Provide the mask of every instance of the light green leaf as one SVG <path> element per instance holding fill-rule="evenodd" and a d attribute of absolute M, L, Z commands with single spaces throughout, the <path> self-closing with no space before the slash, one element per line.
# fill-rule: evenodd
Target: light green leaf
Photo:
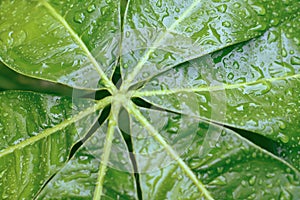
<path fill-rule="evenodd" d="M 154 1 L 132 0 L 129 3 L 124 24 L 124 38 L 122 42 L 123 47 L 122 49 L 123 59 L 122 57 L 125 84 L 141 82 L 185 61 L 202 56 L 230 45 L 245 41 L 260 35 L 271 27 L 293 18 L 299 14 L 300 4 L 296 1 L 282 2 L 284 1 L 267 1 L 263 2 L 259 0 L 249 1 L 203 1 L 199 0 L 177 1 Z"/>
<path fill-rule="evenodd" d="M 104 199 L 137 199 L 136 183 L 133 174 L 133 167 L 129 157 L 128 150 L 119 129 L 117 127 L 113 127 L 114 130 L 111 151 L 105 150 L 105 149 L 107 126 L 101 127 L 97 130 L 58 174 L 52 179 L 39 196 L 38 199 L 52 199 L 56 197 L 58 192 L 60 194 L 60 198 L 65 199 L 92 199 L 96 187 L 100 165 L 107 167 L 107 171 L 103 181 L 103 187 L 99 198 Z M 105 153 L 109 153 L 109 159 L 107 163 L 103 162 L 102 155 Z"/>
<path fill-rule="evenodd" d="M 300 104 L 299 100 L 300 95 L 299 90 L 300 84 L 299 79 L 300 63 L 298 63 L 300 52 L 299 46 L 293 42 L 300 39 L 298 32 L 300 22 L 298 17 L 276 28 L 272 28 L 259 38 L 255 39 L 243 44 L 239 44 L 229 49 L 222 50 L 213 54 L 196 59 L 177 67 L 158 76 L 148 82 L 140 92 L 137 92 L 136 96 L 145 96 L 146 100 L 152 102 L 156 105 L 165 108 L 178 112 L 200 117 L 207 120 L 258 133 L 280 143 L 285 151 L 280 153 L 288 162 L 294 164 L 296 168 L 300 169 L 299 145 L 299 110 Z M 295 27 L 290 30 L 289 27 Z"/>
<path fill-rule="evenodd" d="M 120 10 L 118 1 L 111 1 L 107 3 L 104 1 L 49 1 L 43 0 L 27 1 L 23 0 L 19 1 L 13 1 L 5 0 L 0 3 L 1 12 L 0 13 L 0 58 L 5 64 L 18 72 L 29 76 L 65 84 L 73 87 L 80 88 L 98 89 L 100 87 L 111 85 L 107 79 L 112 70 L 119 52 L 120 26 Z M 98 81 L 103 81 L 100 85 Z"/>
<path fill-rule="evenodd" d="M 187 115 L 172 114 L 168 112 L 156 111 L 145 109 L 141 109 L 141 113 L 145 116 L 144 118 L 132 113 L 136 118 L 132 119 L 131 132 L 137 134 L 132 137 L 133 141 L 134 152 L 136 155 L 138 169 L 140 173 L 140 177 L 143 199 L 185 199 L 239 199 L 292 198 L 296 199 L 300 197 L 299 171 L 281 159 L 273 155 L 241 137 L 237 134 L 224 127 L 204 122 Z M 191 171 L 204 184 L 207 189 L 200 189 L 202 184 L 200 182 L 196 183 L 189 174 Z M 178 154 L 177 159 L 171 158 L 173 155 L 168 155 L 168 148 L 175 149 Z M 171 147 L 165 146 L 162 141 L 167 142 Z M 149 124 L 156 124 L 155 128 Z M 180 162 L 186 163 L 184 167 Z M 148 121 L 149 125 L 143 121 Z"/>

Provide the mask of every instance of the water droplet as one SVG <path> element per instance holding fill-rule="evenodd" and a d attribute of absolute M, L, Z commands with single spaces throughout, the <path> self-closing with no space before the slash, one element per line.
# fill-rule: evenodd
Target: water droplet
<path fill-rule="evenodd" d="M 218 173 L 222 173 L 224 169 L 223 167 L 217 167 L 217 171 Z"/>
<path fill-rule="evenodd" d="M 156 6 L 160 8 L 162 7 L 162 0 L 158 0 L 156 3 Z"/>
<path fill-rule="evenodd" d="M 229 80 L 233 80 L 234 76 L 234 75 L 231 71 L 227 76 L 227 77 Z"/>
<path fill-rule="evenodd" d="M 178 14 L 180 11 L 181 10 L 177 7 L 176 6 L 175 10 Z"/>
<path fill-rule="evenodd" d="M 187 27 L 185 31 L 189 33 L 193 32 L 193 29 L 190 27 L 188 27 L 188 29 Z"/>
<path fill-rule="evenodd" d="M 283 200 L 291 200 L 292 198 L 292 196 L 287 190 L 286 191 L 283 187 L 280 193 L 280 198 L 278 199 Z"/>
<path fill-rule="evenodd" d="M 233 65 L 234 69 L 239 69 L 240 67 L 239 63 L 236 61 L 234 61 Z"/>
<path fill-rule="evenodd" d="M 114 138 L 113 143 L 117 144 L 121 142 L 120 141 L 119 139 L 115 139 Z"/>
<path fill-rule="evenodd" d="M 294 65 L 300 65 L 300 58 L 296 56 L 293 56 L 291 59 L 291 64 Z"/>
<path fill-rule="evenodd" d="M 267 39 L 269 43 L 275 42 L 278 38 L 278 33 L 274 31 L 270 31 L 268 34 L 268 35 Z"/>
<path fill-rule="evenodd" d="M 128 68 L 128 64 L 126 62 L 123 66 L 124 69 L 127 69 Z"/>
<path fill-rule="evenodd" d="M 27 35 L 25 31 L 23 30 L 21 30 L 15 33 L 15 41 L 14 45 L 18 46 L 19 45 L 23 44 L 23 43 L 26 39 Z"/>
<path fill-rule="evenodd" d="M 266 14 L 266 9 L 262 6 L 255 5 L 251 5 L 251 6 L 257 14 L 262 16 Z"/>
<path fill-rule="evenodd" d="M 252 187 L 255 183 L 256 181 L 256 176 L 254 176 L 249 179 L 249 183 Z"/>
<path fill-rule="evenodd" d="M 144 72 L 142 75 L 143 78 L 146 78 L 150 76 L 150 73 L 148 72 Z"/>
<path fill-rule="evenodd" d="M 193 158 L 188 161 L 188 165 L 193 169 L 197 168 L 201 166 L 201 159 L 199 158 Z"/>
<path fill-rule="evenodd" d="M 131 34 L 131 32 L 130 31 L 126 31 L 125 35 L 127 39 L 128 38 L 129 38 Z"/>
<path fill-rule="evenodd" d="M 151 12 L 146 6 L 144 9 L 145 12 L 150 13 Z"/>
<path fill-rule="evenodd" d="M 225 177 L 224 176 L 220 176 L 218 177 L 214 180 L 210 183 L 212 184 L 217 185 L 226 185 L 227 183 L 227 181 Z"/>
<path fill-rule="evenodd" d="M 81 23 L 79 24 L 83 23 L 83 22 L 85 18 L 85 17 L 84 13 L 79 12 L 81 13 L 77 12 L 79 13 L 75 13 L 74 18 L 73 18 L 76 23 Z"/>
<path fill-rule="evenodd" d="M 7 113 L 3 113 L 3 116 L 6 117 L 10 114 Z"/>
<path fill-rule="evenodd" d="M 284 143 L 288 143 L 289 141 L 289 137 L 288 136 L 283 134 L 284 133 L 279 133 L 277 137 Z"/>
<path fill-rule="evenodd" d="M 279 123 L 279 128 L 283 130 L 284 129 L 286 128 L 286 124 L 282 121 L 277 122 Z"/>
<path fill-rule="evenodd" d="M 91 13 L 91 12 L 95 11 L 96 8 L 94 4 L 92 4 L 88 6 L 87 11 L 87 12 Z"/>
<path fill-rule="evenodd" d="M 232 5 L 236 8 L 240 8 L 241 4 L 237 2 Z"/>
<path fill-rule="evenodd" d="M 283 48 L 281 52 L 281 54 L 284 58 L 285 57 L 287 56 L 287 52 L 285 48 Z"/>
<path fill-rule="evenodd" d="M 222 4 L 222 5 L 217 6 L 217 10 L 220 12 L 225 13 L 227 9 L 227 5 L 226 4 Z"/>
<path fill-rule="evenodd" d="M 182 175 L 178 175 L 177 178 L 179 181 L 183 179 L 183 176 Z"/>
<path fill-rule="evenodd" d="M 223 26 L 229 28 L 227 27 L 231 27 L 231 23 L 227 21 L 226 21 L 222 22 L 222 24 Z"/>

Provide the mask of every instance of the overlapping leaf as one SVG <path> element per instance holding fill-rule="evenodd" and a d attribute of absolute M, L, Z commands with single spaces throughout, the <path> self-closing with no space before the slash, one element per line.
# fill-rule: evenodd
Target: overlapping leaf
<path fill-rule="evenodd" d="M 85 100 L 76 100 L 27 92 L 1 92 L 0 132 L 2 137 L 0 150 L 1 168 L 0 193 L 3 199 L 35 198 L 40 199 L 214 199 L 262 199 L 267 198 L 300 199 L 299 151 L 299 69 L 300 65 L 299 32 L 299 15 L 300 1 L 150 1 L 132 0 L 127 2 L 126 12 L 121 14 L 120 1 L 58 1 L 54 0 L 24 1 L 0 1 L 0 59 L 9 67 L 23 74 L 68 85 L 72 87 L 96 90 L 104 88 L 111 92 L 111 96 L 97 101 Z M 233 127 L 257 133 L 279 143 L 276 153 L 265 150 L 228 128 Z M 99 116 L 99 111 L 110 103 L 111 110 L 107 121 L 99 127 L 91 127 Z M 112 73 L 118 64 L 121 68 L 121 87 L 117 90 L 112 81 Z M 132 103 L 131 97 L 141 97 L 152 104 L 149 109 L 141 109 Z M 82 140 L 83 144 L 68 161 L 71 147 L 90 130 L 89 138 Z M 122 106 L 127 110 L 130 119 L 118 118 Z M 121 21 L 120 16 L 124 17 L 124 32 L 120 41 Z M 158 107 L 169 111 L 157 111 Z"/>
<path fill-rule="evenodd" d="M 259 133 L 282 144 L 283 148 L 282 156 L 299 169 L 300 165 L 299 158 L 299 109 L 300 105 L 299 99 L 299 76 L 300 65 L 299 61 L 300 49 L 297 42 L 300 38 L 299 33 L 300 17 L 294 19 L 268 31 L 261 37 L 250 41 L 246 43 L 234 46 L 232 50 L 222 50 L 213 54 L 197 59 L 166 72 L 156 77 L 144 86 L 140 95 L 145 95 L 147 100 L 165 108 L 175 111 L 198 116 L 234 127 L 243 129 Z"/>
<path fill-rule="evenodd" d="M 1 184 L 0 191 L 2 199 L 29 199 L 33 198 L 50 177 L 60 169 L 68 159 L 70 153 L 71 147 L 83 137 L 89 130 L 97 118 L 97 113 L 94 109 L 90 109 L 81 114 L 80 112 L 90 107 L 93 108 L 94 102 L 87 100 L 82 100 L 72 103 L 72 100 L 67 98 L 39 94 L 30 92 L 16 92 L 2 92 L 0 95 L 1 104 L 0 111 L 1 116 L 0 121 L 1 138 L 0 143 L 0 158 Z"/>
<path fill-rule="evenodd" d="M 24 0 L 16 2 L 7 0 L 0 3 L 0 48 L 1 60 L 10 67 L 19 72 L 26 75 L 65 84 L 74 87 L 96 89 L 103 86 L 99 85 L 99 81 L 107 82 L 103 73 L 110 74 L 115 63 L 119 50 L 120 28 L 119 3 L 116 1 L 84 1 L 48 1 L 42 0 L 28 1 Z"/>

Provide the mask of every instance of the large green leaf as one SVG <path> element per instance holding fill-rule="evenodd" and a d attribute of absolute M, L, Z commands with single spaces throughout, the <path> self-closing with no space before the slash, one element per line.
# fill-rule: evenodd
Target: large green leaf
<path fill-rule="evenodd" d="M 180 63 L 206 54 L 233 44 L 245 41 L 261 34 L 269 28 L 297 15 L 300 8 L 299 2 L 295 1 L 284 2 L 282 1 L 267 1 L 263 2 L 259 0 L 245 1 L 201 1 L 197 0 L 179 1 L 156 1 L 130 0 L 125 18 L 124 33 L 124 37 L 122 45 L 126 47 L 122 49 L 124 68 L 124 78 L 127 84 L 133 81 L 134 83 L 145 80 Z"/>
<path fill-rule="evenodd" d="M 59 170 L 67 160 L 72 146 L 84 136 L 95 122 L 97 115 L 93 101 L 85 100 L 80 100 L 73 103 L 71 99 L 60 97 L 47 95 L 43 95 L 30 92 L 2 92 L 0 95 L 1 108 L 0 106 L 0 128 L 1 132 L 0 149 L 0 158 L 1 184 L 0 191 L 2 199 L 29 199 L 33 198 L 50 177 Z"/>
<path fill-rule="evenodd" d="M 299 172 L 290 165 L 241 137 L 234 132 L 222 127 L 199 121 L 199 119 L 183 115 L 173 114 L 166 112 L 147 110 L 143 109 L 140 111 L 133 109 L 133 115 L 138 119 L 132 119 L 132 133 L 143 133 L 142 136 L 133 137 L 133 144 L 137 160 L 137 164 L 141 173 L 140 180 L 144 199 L 178 199 L 178 195 L 182 199 L 201 199 L 203 195 L 198 192 L 199 189 L 203 191 L 205 198 L 211 196 L 216 199 L 266 199 L 274 197 L 279 197 L 283 200 L 292 196 L 296 199 L 300 197 Z M 206 187 L 208 191 L 202 189 L 203 185 L 195 178 L 199 178 Z M 176 150 L 177 155 L 167 152 L 172 151 L 171 148 Z M 191 173 L 195 173 L 196 177 L 192 177 Z M 155 124 L 155 128 L 150 125 L 150 123 Z M 170 146 L 169 146 L 162 141 L 166 141 Z M 187 164 L 181 164 L 182 161 Z M 140 116 L 142 113 L 145 117 Z"/>
<path fill-rule="evenodd" d="M 26 0 L 16 1 L 5 0 L 0 2 L 0 6 L 1 10 L 0 15 L 0 48 L 1 60 L 10 67 L 19 72 L 30 76 L 44 79 L 69 85 L 74 87 L 96 89 L 100 87 L 99 83 L 100 79 L 105 85 L 109 84 L 107 77 L 104 77 L 104 72 L 109 75 L 114 64 L 119 51 L 120 27 L 119 5 L 118 1 L 47 1 L 43 0 L 27 1 Z"/>
<path fill-rule="evenodd" d="M 8 91 L 0 93 L 0 191 L 1 199 L 249 199 L 300 199 L 300 150 L 299 97 L 300 39 L 299 35 L 300 19 L 300 4 L 299 0 L 270 1 L 168 0 L 146 1 L 138 0 L 120 1 L 74 0 L 68 1 L 52 0 L 14 1 L 2 0 L 0 4 L 0 59 L 5 65 L 22 74 L 44 80 L 67 85 L 74 88 L 109 91 L 108 97 L 95 100 L 78 98 L 83 91 L 74 90 L 73 99 L 46 94 L 21 91 Z M 269 143 L 261 145 L 260 138 Z M 275 150 L 270 150 L 269 144 L 274 145 Z M 109 107 L 109 114 L 104 118 Z"/>
<path fill-rule="evenodd" d="M 137 96 L 145 96 L 146 100 L 167 109 L 182 113 L 190 114 L 230 126 L 259 133 L 282 144 L 284 148 L 283 156 L 300 170 L 299 144 L 299 110 L 300 104 L 299 100 L 300 95 L 299 90 L 300 85 L 299 78 L 300 64 L 299 59 L 300 51 L 299 44 L 293 42 L 300 40 L 299 34 L 300 20 L 300 16 L 294 19 L 268 31 L 261 37 L 243 44 L 239 44 L 233 47 L 232 50 L 222 50 L 213 54 L 191 61 L 158 76 L 145 85 L 141 92 L 137 92 Z M 192 98 L 194 102 L 190 102 Z"/>

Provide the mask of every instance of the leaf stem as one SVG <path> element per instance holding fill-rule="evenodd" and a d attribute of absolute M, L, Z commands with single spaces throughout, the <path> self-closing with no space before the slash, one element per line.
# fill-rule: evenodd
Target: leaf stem
<path fill-rule="evenodd" d="M 187 165 L 174 150 L 164 139 L 157 131 L 148 121 L 141 113 L 132 102 L 127 102 L 126 107 L 127 111 L 133 115 L 149 132 L 165 149 L 170 156 L 177 162 L 180 167 L 185 173 L 194 183 L 205 198 L 209 200 L 213 200 L 213 198 L 209 192 L 205 187 L 197 178 L 190 168 Z"/>
<path fill-rule="evenodd" d="M 97 61 L 91 53 L 85 44 L 80 38 L 78 35 L 72 28 L 64 18 L 46 1 L 44 0 L 39 0 L 39 1 L 43 6 L 49 10 L 50 14 L 60 22 L 67 30 L 73 38 L 79 45 L 81 48 L 86 54 L 88 58 L 99 74 L 105 86 L 112 92 L 116 90 L 116 88 L 114 84 L 110 81 L 102 69 Z"/>
<path fill-rule="evenodd" d="M 120 104 L 118 103 L 114 103 L 113 101 L 111 112 L 109 118 L 108 124 L 108 128 L 105 141 L 104 146 L 103 154 L 101 160 L 100 168 L 98 172 L 98 178 L 96 184 L 95 192 L 94 193 L 93 200 L 100 200 L 102 195 L 103 195 L 103 185 L 108 164 L 108 162 L 111 150 L 113 138 L 114 138 L 115 129 L 117 125 L 118 120 L 118 116 L 120 108 Z"/>

